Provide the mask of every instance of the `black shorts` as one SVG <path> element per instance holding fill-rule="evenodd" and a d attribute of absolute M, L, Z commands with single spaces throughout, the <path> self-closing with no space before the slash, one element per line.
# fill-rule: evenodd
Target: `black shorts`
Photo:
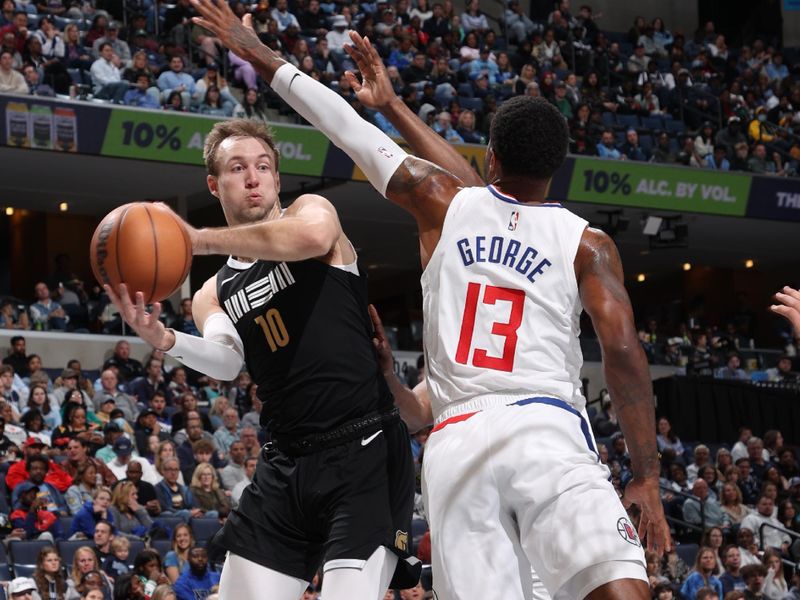
<path fill-rule="evenodd" d="M 214 545 L 281 573 L 307 581 L 311 580 L 321 564 L 334 560 L 366 561 L 380 545 L 385 546 L 400 556 L 392 587 L 413 587 L 419 579 L 420 564 L 409 556 L 409 536 L 415 489 L 415 476 L 407 429 L 401 420 L 375 433 L 305 456 L 290 456 L 274 448 L 266 448 L 262 451 L 252 483 L 243 492 L 238 508 L 230 513 L 225 525 L 215 537 Z"/>

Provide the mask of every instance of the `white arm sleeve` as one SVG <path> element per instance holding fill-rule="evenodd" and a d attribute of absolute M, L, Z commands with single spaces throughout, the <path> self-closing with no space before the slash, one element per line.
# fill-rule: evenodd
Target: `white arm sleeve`
<path fill-rule="evenodd" d="M 224 312 L 215 312 L 206 319 L 203 328 L 203 337 L 201 338 L 174 331 L 175 343 L 173 347 L 166 353 L 191 368 L 221 381 L 231 381 L 239 374 L 244 364 L 244 354 L 242 341 L 232 321 Z"/>
<path fill-rule="evenodd" d="M 378 128 L 362 119 L 340 95 L 300 71 L 288 62 L 276 71 L 271 86 L 291 107 L 341 149 L 360 167 L 374 187 L 384 196 L 391 177 L 408 155 L 402 148 Z"/>

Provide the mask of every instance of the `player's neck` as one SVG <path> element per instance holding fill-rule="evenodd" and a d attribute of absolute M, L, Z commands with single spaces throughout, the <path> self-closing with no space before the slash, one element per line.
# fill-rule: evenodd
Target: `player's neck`
<path fill-rule="evenodd" d="M 283 210 L 278 199 L 273 206 L 264 218 L 265 221 L 275 220 L 281 217 Z M 240 262 L 246 263 L 250 263 L 255 262 L 254 258 L 235 256 L 234 259 Z"/>
<path fill-rule="evenodd" d="M 519 202 L 527 204 L 542 203 L 547 202 L 547 195 L 549 188 L 549 181 L 537 180 L 525 177 L 505 176 L 501 176 L 491 182 L 494 187 L 504 194 L 512 197 Z"/>

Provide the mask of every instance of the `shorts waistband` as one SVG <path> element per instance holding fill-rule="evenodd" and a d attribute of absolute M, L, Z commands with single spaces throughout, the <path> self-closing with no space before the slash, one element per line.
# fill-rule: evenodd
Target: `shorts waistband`
<path fill-rule="evenodd" d="M 437 425 L 446 420 L 465 413 L 472 413 L 497 407 L 505 406 L 533 398 L 543 397 L 543 395 L 532 392 L 526 393 L 502 394 L 497 394 L 477 396 L 460 402 L 451 404 L 445 407 L 443 411 L 435 417 L 434 425 Z M 557 399 L 547 396 L 550 399 L 557 400 Z M 559 402 L 567 403 L 560 399 Z"/>
<path fill-rule="evenodd" d="M 375 413 L 345 424 L 336 429 L 326 432 L 299 437 L 285 436 L 273 436 L 272 441 L 265 445 L 265 450 L 270 450 L 272 446 L 288 455 L 297 456 L 306 456 L 334 446 L 340 445 L 363 436 L 368 435 L 400 422 L 399 409 L 395 407 L 387 412 Z"/>

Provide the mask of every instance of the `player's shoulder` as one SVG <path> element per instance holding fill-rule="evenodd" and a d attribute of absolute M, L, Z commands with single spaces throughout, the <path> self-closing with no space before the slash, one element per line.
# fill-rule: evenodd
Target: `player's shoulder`
<path fill-rule="evenodd" d="M 576 274 L 580 280 L 581 273 L 591 270 L 593 271 L 620 262 L 619 255 L 615 242 L 607 233 L 599 229 L 587 226 L 583 231 L 575 258 Z"/>
<path fill-rule="evenodd" d="M 308 193 L 310 194 L 302 194 L 295 199 L 282 213 L 286 216 L 296 216 L 302 213 L 303 211 L 319 209 L 332 212 L 334 214 L 337 212 L 334 206 L 328 199 L 321 195 Z"/>
<path fill-rule="evenodd" d="M 201 288 L 196 291 L 193 297 L 193 309 L 196 309 L 198 305 L 218 305 L 219 303 L 217 295 L 217 274 L 215 274 L 205 281 Z"/>

